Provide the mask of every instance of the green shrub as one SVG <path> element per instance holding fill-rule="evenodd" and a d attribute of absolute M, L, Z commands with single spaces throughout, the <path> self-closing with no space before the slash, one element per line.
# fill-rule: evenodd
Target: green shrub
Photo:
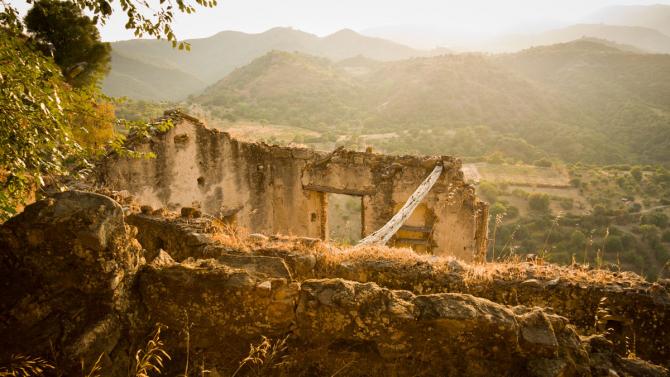
<path fill-rule="evenodd" d="M 494 183 L 484 181 L 480 183 L 479 187 L 479 191 L 482 196 L 483 197 L 491 203 L 495 202 L 499 194 L 499 193 L 498 189 Z"/>
<path fill-rule="evenodd" d="M 549 211 L 550 197 L 546 194 L 537 193 L 533 193 L 529 195 L 528 200 L 529 208 L 534 211 L 542 213 L 548 213 Z"/>
<path fill-rule="evenodd" d="M 507 205 L 507 216 L 505 216 L 509 219 L 513 219 L 518 217 L 519 215 L 519 210 L 517 207 L 509 205 Z"/>
<path fill-rule="evenodd" d="M 547 167 L 552 167 L 552 162 L 545 158 L 543 158 L 533 162 L 534 165 L 540 167 L 544 167 L 549 168 Z"/>
<path fill-rule="evenodd" d="M 661 238 L 663 242 L 670 242 L 670 230 L 665 230 L 667 231 L 664 231 Z"/>
<path fill-rule="evenodd" d="M 662 212 L 652 212 L 647 214 L 642 215 L 640 221 L 641 224 L 654 225 L 662 229 L 666 228 L 670 221 L 669 216 Z"/>
<path fill-rule="evenodd" d="M 623 251 L 623 243 L 621 237 L 617 236 L 610 235 L 607 239 L 605 243 L 605 252 L 610 253 L 620 252 Z"/>

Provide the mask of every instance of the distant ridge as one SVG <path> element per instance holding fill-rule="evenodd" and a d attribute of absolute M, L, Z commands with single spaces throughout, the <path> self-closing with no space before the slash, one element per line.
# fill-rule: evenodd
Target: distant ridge
<path fill-rule="evenodd" d="M 670 36 L 670 5 L 657 4 L 655 5 L 614 6 L 605 8 L 585 18 L 587 22 L 608 24 L 613 25 L 635 26 L 653 29 Z"/>
<path fill-rule="evenodd" d="M 251 34 L 233 31 L 224 31 L 207 38 L 189 40 L 191 51 L 187 52 L 175 50 L 166 41 L 146 40 L 131 40 L 112 43 L 112 50 L 119 56 L 173 72 L 180 83 L 183 78 L 183 74 L 192 76 L 205 85 L 187 85 L 188 89 L 210 85 L 221 79 L 234 70 L 273 50 L 296 51 L 337 61 L 361 55 L 371 59 L 382 61 L 398 60 L 412 57 L 427 56 L 445 52 L 418 50 L 393 42 L 378 38 L 363 36 L 348 28 L 324 37 L 320 37 L 296 29 L 279 27 L 257 34 Z M 165 92 L 161 87 L 165 85 L 164 81 L 171 81 L 174 77 L 169 74 L 162 77 L 146 76 L 144 66 L 139 66 L 137 70 L 123 58 L 112 58 L 111 76 L 106 79 L 103 89 L 107 94 L 124 95 L 128 97 L 159 100 L 168 99 L 183 99 L 189 94 L 181 90 L 177 93 Z M 142 88 L 140 93 L 137 88 Z"/>
<path fill-rule="evenodd" d="M 629 45 L 641 50 L 654 53 L 670 53 L 670 37 L 654 29 L 636 26 L 628 26 L 597 24 L 578 24 L 537 34 L 525 35 L 513 35 L 502 37 L 488 43 L 485 49 L 499 52 L 508 51 L 516 51 L 535 46 L 549 45 L 567 42 L 585 37 L 594 38 L 610 41 L 619 44 Z"/>

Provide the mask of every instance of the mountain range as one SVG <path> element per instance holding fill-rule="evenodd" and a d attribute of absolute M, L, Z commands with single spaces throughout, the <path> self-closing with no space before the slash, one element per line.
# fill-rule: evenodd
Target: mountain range
<path fill-rule="evenodd" d="M 225 31 L 208 38 L 187 40 L 191 47 L 189 52 L 173 49 L 168 42 L 155 40 L 131 40 L 112 43 L 111 73 L 103 83 L 103 89 L 108 95 L 150 100 L 179 100 L 206 87 L 221 79 L 236 68 L 243 66 L 272 50 L 295 51 L 336 60 L 340 60 L 362 55 L 380 61 L 398 60 L 413 57 L 434 55 L 446 52 L 442 50 L 427 51 L 414 49 L 403 45 L 378 38 L 363 36 L 351 30 L 345 29 L 325 37 L 321 37 L 291 28 L 274 28 L 262 33 L 253 34 L 231 31 Z M 153 70 L 155 74 L 146 74 Z"/>
<path fill-rule="evenodd" d="M 231 31 L 224 31 L 207 38 L 188 40 L 191 46 L 191 52 L 175 50 L 167 41 L 147 40 L 131 40 L 112 43 L 112 65 L 110 73 L 103 83 L 103 90 L 107 95 L 147 100 L 182 100 L 190 95 L 199 93 L 234 70 L 273 50 L 299 52 L 338 61 L 360 56 L 379 61 L 401 60 L 416 57 L 434 56 L 454 52 L 445 48 L 419 49 L 378 37 L 365 36 L 349 29 L 344 29 L 330 35 L 323 37 L 290 28 L 274 28 L 262 33 L 254 34 Z M 530 34 L 504 35 L 491 40 L 473 42 L 465 49 L 472 51 L 503 52 L 513 52 L 532 47 L 567 42 L 585 37 L 607 41 L 629 51 L 653 53 L 670 53 L 670 5 L 654 5 L 650 6 L 618 6 L 605 8 L 584 18 L 582 23 Z M 382 28 L 376 30 L 376 35 L 388 35 L 390 39 L 408 40 L 401 35 L 413 32 L 407 28 Z"/>

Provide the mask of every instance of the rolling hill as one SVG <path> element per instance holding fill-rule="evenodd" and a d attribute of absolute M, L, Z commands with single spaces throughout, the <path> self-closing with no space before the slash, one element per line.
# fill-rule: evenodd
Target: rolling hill
<path fill-rule="evenodd" d="M 192 100 L 216 110 L 219 115 L 232 119 L 254 119 L 309 128 L 322 132 L 412 132 L 411 137 L 425 137 L 418 140 L 424 153 L 444 153 L 447 147 L 460 148 L 456 135 L 480 125 L 478 143 L 498 144 L 521 159 L 536 158 L 540 155 L 557 156 L 565 160 L 610 163 L 635 161 L 669 163 L 670 131 L 670 55 L 643 54 L 622 50 L 611 44 L 589 39 L 582 39 L 568 43 L 539 47 L 512 54 L 494 55 L 467 54 L 417 58 L 393 62 L 376 62 L 361 58 L 337 64 L 303 54 L 272 52 L 235 71 Z M 476 154 L 478 146 L 460 151 L 462 155 Z"/>
<path fill-rule="evenodd" d="M 357 114 L 349 113 L 356 107 L 360 86 L 349 77 L 344 70 L 337 67 L 328 60 L 299 53 L 292 53 L 277 51 L 272 51 L 247 65 L 237 69 L 223 79 L 205 90 L 200 96 L 196 97 L 196 101 L 203 105 L 220 108 L 219 116 L 235 119 L 240 118 L 262 120 L 271 120 L 278 123 L 289 123 L 295 125 L 305 125 L 334 120 L 341 117 L 354 118 Z"/>
<path fill-rule="evenodd" d="M 326 37 L 321 37 L 290 28 L 274 28 L 262 33 L 253 34 L 231 31 L 225 31 L 208 38 L 189 40 L 191 51 L 187 52 L 173 49 L 167 41 L 147 40 L 134 40 L 111 43 L 116 56 L 123 56 L 142 63 L 136 70 L 134 65 L 117 58 L 116 64 L 113 58 L 111 74 L 105 85 L 107 95 L 112 93 L 109 89 L 114 88 L 113 94 L 137 98 L 149 99 L 148 93 L 158 93 L 152 99 L 182 99 L 196 91 L 165 94 L 160 88 L 165 85 L 180 85 L 167 83 L 173 81 L 173 76 L 168 74 L 161 77 L 146 76 L 144 66 L 149 65 L 176 73 L 175 80 L 181 80 L 182 76 L 179 72 L 195 77 L 199 81 L 210 85 L 221 79 L 236 68 L 243 66 L 272 50 L 295 51 L 336 60 L 340 60 L 362 55 L 369 58 L 382 61 L 405 59 L 410 57 L 431 55 L 437 52 L 417 50 L 392 42 L 377 38 L 363 36 L 350 30 L 342 30 Z M 138 96 L 137 87 L 143 88 Z"/>

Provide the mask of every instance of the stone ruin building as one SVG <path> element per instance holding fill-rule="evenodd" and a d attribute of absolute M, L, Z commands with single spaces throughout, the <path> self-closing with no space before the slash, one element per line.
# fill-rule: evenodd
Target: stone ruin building
<path fill-rule="evenodd" d="M 331 153 L 318 152 L 305 148 L 272 146 L 235 140 L 227 133 L 210 129 L 193 117 L 174 111 L 165 113 L 175 126 L 168 131 L 138 142 L 135 146 L 136 151 L 156 154 L 154 159 L 113 158 L 104 168 L 103 184 L 113 189 L 130 191 L 141 204 L 177 210 L 182 207 L 199 206 L 205 213 L 232 219 L 239 225 L 251 231 L 268 235 L 281 234 L 328 239 L 328 197 L 331 193 L 355 196 L 361 200 L 361 237 L 377 230 L 389 221 L 437 164 L 443 165 L 443 172 L 422 202 L 391 241 L 392 245 L 409 247 L 436 255 L 451 255 L 469 262 L 485 254 L 488 206 L 476 198 L 473 187 L 464 182 L 460 161 L 452 157 L 391 156 L 338 149 Z"/>

